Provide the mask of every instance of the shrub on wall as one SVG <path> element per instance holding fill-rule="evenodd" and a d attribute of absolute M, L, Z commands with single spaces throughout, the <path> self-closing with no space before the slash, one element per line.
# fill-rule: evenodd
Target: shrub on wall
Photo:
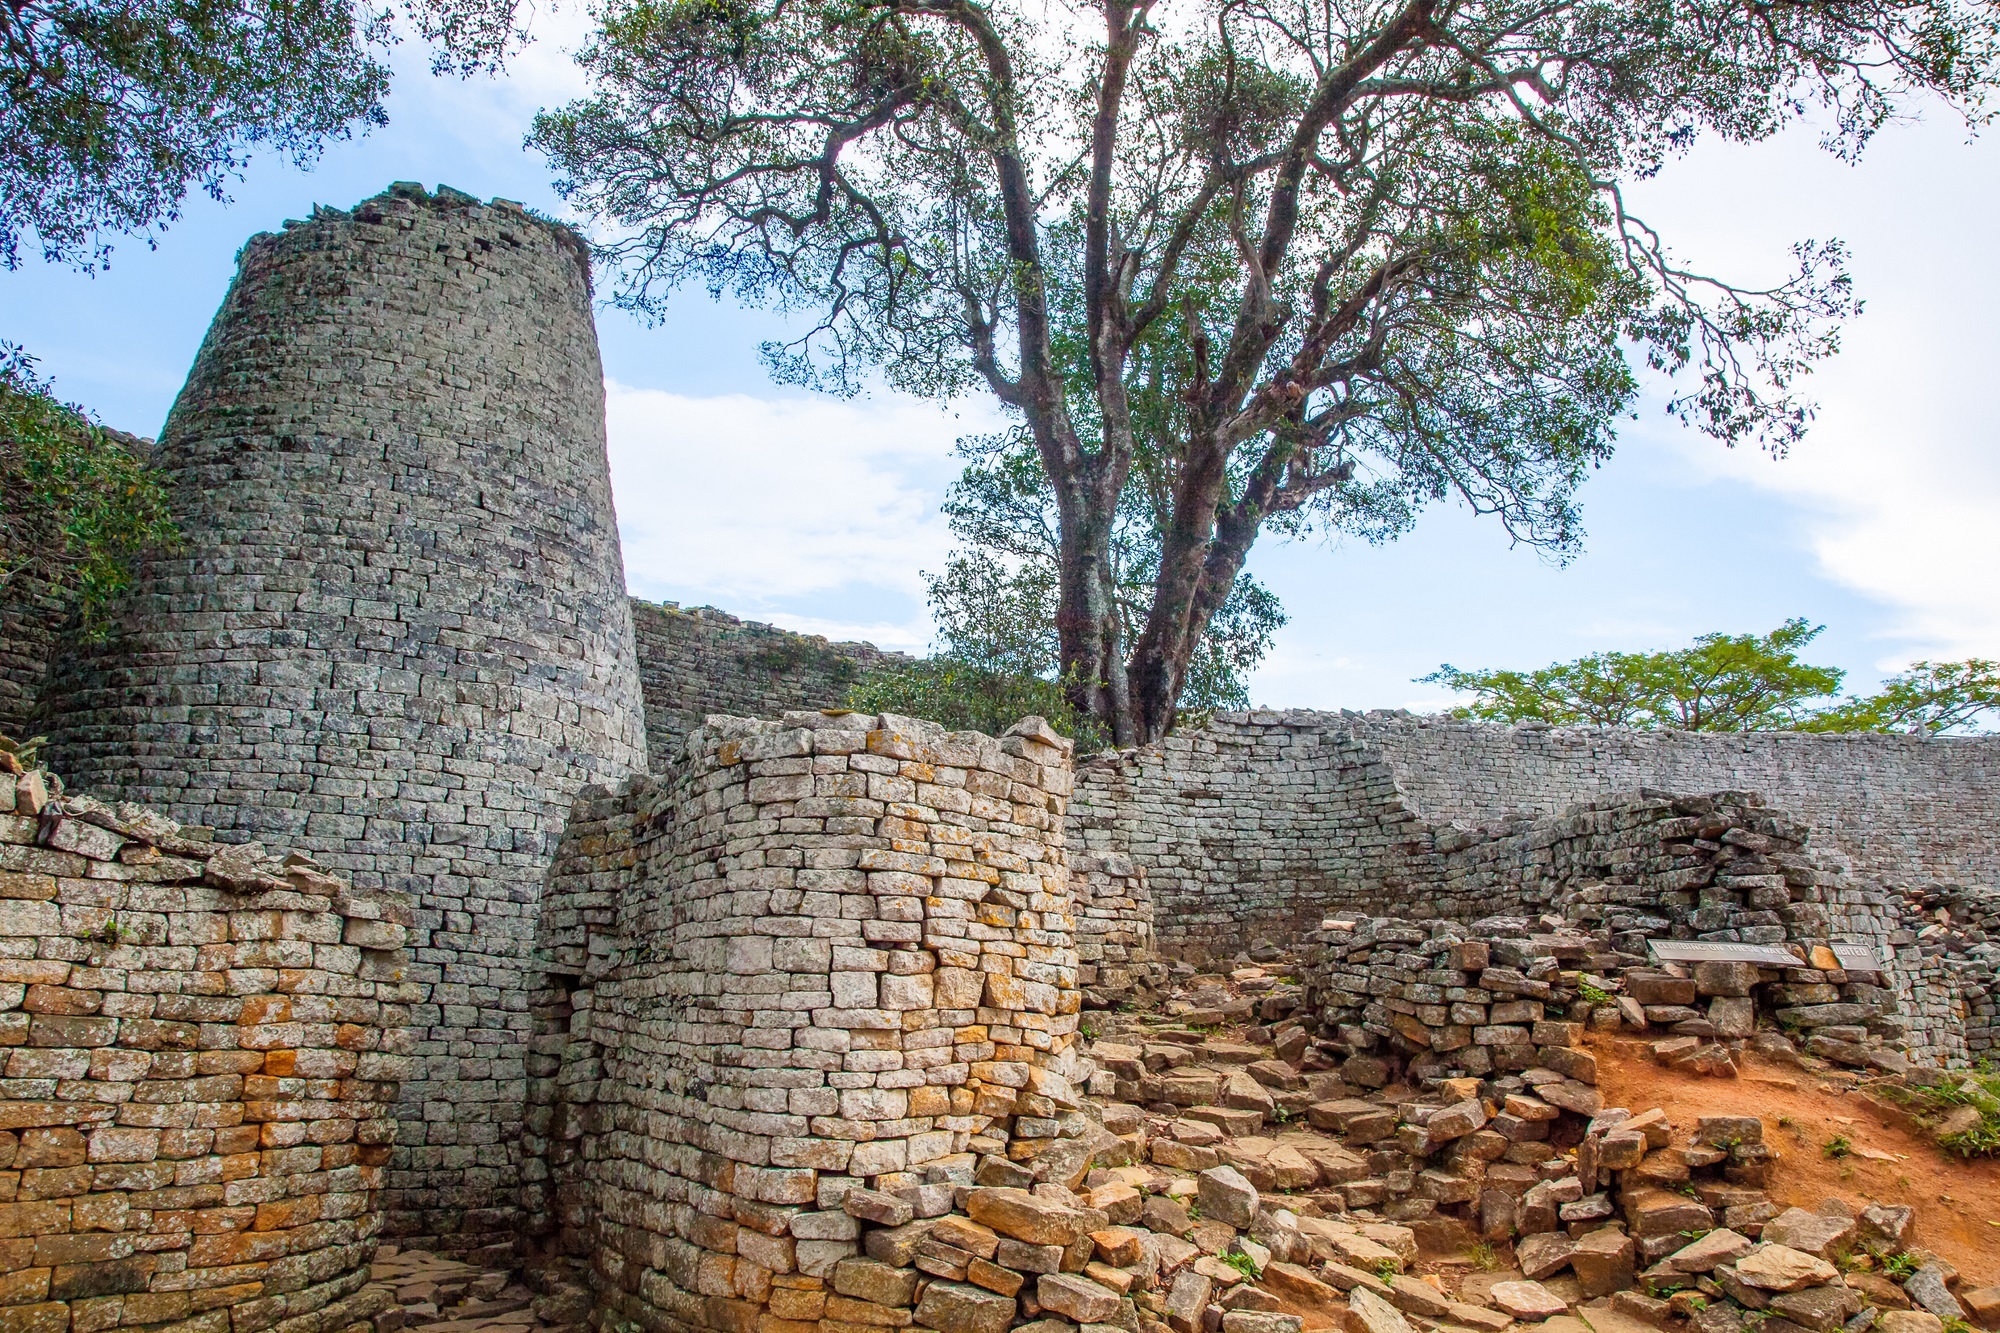
<path fill-rule="evenodd" d="M 849 691 L 847 704 L 858 711 L 898 713 L 936 722 L 950 730 L 974 730 L 998 735 L 1024 716 L 1042 715 L 1058 733 L 1075 741 L 1080 755 L 1109 747 L 1109 737 L 1094 719 L 1072 707 L 1060 682 L 1031 675 L 997 671 L 951 657 L 935 657 L 904 666 L 872 670 Z"/>

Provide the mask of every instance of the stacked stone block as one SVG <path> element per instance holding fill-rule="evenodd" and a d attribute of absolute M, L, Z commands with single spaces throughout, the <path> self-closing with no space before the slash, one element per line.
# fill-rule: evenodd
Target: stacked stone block
<path fill-rule="evenodd" d="M 405 942 L 412 916 L 407 898 L 391 890 L 354 888 L 302 858 L 269 859 L 257 844 L 222 845 L 151 811 L 60 794 L 46 774 L 0 772 L 0 1040 L 6 1067 L 0 1086 L 0 1325 L 42 1333 L 171 1328 L 180 1333 L 368 1333 L 391 1293 L 363 1289 L 380 1222 L 377 1201 L 395 1132 L 391 1106 L 410 1062 Z"/>
<path fill-rule="evenodd" d="M 1156 950 L 1154 909 L 1143 869 L 1129 857 L 1116 853 L 1077 853 L 1070 856 L 1070 885 L 1074 903 L 1080 976 L 1086 1007 L 1107 1008 L 1135 1000 L 1145 993 L 1160 990 L 1166 976 Z"/>
<path fill-rule="evenodd" d="M 215 827 L 222 841 L 268 838 L 304 848 L 358 885 L 403 890 L 417 901 L 410 979 L 423 989 L 412 1012 L 422 1062 L 405 1089 L 388 1203 L 394 1232 L 459 1250 L 512 1239 L 527 1031 L 527 972 L 538 894 L 575 791 L 645 767 L 639 683 L 605 455 L 602 378 L 591 320 L 587 247 L 572 233 L 505 202 L 400 185 L 383 195 L 252 240 L 155 453 L 184 542 L 145 563 L 104 639 L 65 656 L 47 687 L 48 730 L 59 764 L 86 788 Z"/>
<path fill-rule="evenodd" d="M 673 769 L 686 735 L 711 714 L 768 717 L 787 711 L 839 706 L 845 702 L 851 685 L 872 669 L 910 663 L 909 657 L 861 642 L 834 642 L 735 617 L 711 607 L 683 608 L 674 603 L 652 603 L 635 597 L 631 602 L 652 770 L 663 774 Z"/>
<path fill-rule="evenodd" d="M 1756 790 L 1812 835 L 1819 849 L 1885 881 L 2000 878 L 2000 739 L 1774 733 L 1728 735 L 1497 726 L 1400 713 L 1332 713 L 1292 710 L 1217 714 L 1206 726 L 1081 766 L 1071 816 L 1071 843 L 1083 851 L 1127 853 L 1145 869 L 1159 906 L 1158 934 L 1165 954 L 1197 960 L 1231 957 L 1261 938 L 1296 939 L 1330 911 L 1467 920 L 1535 905 L 1482 897 L 1464 865 L 1439 859 L 1456 848 L 1452 826 L 1526 825 L 1582 802 L 1614 802 L 1642 787 L 1679 791 Z M 1868 903 L 1829 903 L 1868 916 Z"/>
<path fill-rule="evenodd" d="M 847 1203 L 962 1175 L 981 1157 L 1006 1167 L 1033 1161 L 1061 1137 L 1060 1115 L 1079 1105 L 1073 1081 L 1089 1072 L 1072 1050 L 1081 998 L 1062 821 L 1071 782 L 1068 742 L 1032 718 L 998 739 L 889 716 L 797 712 L 776 723 L 713 717 L 691 737 L 671 784 L 647 782 L 585 798 L 547 896 L 528 1151 L 535 1160 L 527 1203 L 546 1245 L 593 1266 L 603 1317 L 654 1326 L 750 1329 L 777 1308 L 823 1290 L 837 1263 L 860 1254 L 861 1226 Z"/>
<path fill-rule="evenodd" d="M 1534 1069 L 1551 1069 L 1568 1081 L 1595 1084 L 1594 1063 L 1586 1053 L 1573 1049 L 1584 1027 L 1568 1019 L 1568 1005 L 1577 998 L 1577 973 L 1514 926 L 1518 938 L 1493 938 L 1510 930 L 1504 923 L 1417 922 L 1393 918 L 1365 918 L 1354 921 L 1331 921 L 1309 937 L 1302 955 L 1306 1013 L 1318 1022 L 1325 1051 L 1346 1057 L 1342 1075 L 1357 1086 L 1380 1087 L 1402 1072 L 1413 1078 L 1479 1078 Z M 1589 1091 L 1570 1094 L 1571 1106 L 1558 1085 L 1549 1094 L 1569 1110 L 1595 1110 Z"/>
<path fill-rule="evenodd" d="M 1195 960 L 1232 957 L 1262 937 L 1289 942 L 1316 928 L 1327 911 L 1349 908 L 1407 915 L 1478 915 L 1475 905 L 1441 901 L 1434 892 L 1439 877 L 1428 829 L 1405 806 L 1382 756 L 1325 729 L 1277 721 L 1261 726 L 1225 713 L 1205 728 L 1172 735 L 1155 746 L 1093 758 L 1079 767 L 1069 838 L 1080 852 L 1126 855 L 1143 869 L 1156 906 L 1157 947 L 1168 957 Z"/>

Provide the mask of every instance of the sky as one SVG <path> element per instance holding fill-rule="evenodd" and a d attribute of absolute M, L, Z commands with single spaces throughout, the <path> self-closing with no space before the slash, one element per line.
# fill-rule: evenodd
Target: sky
<path fill-rule="evenodd" d="M 1764 632 L 1800 614 L 1828 628 L 1809 654 L 1864 690 L 1913 660 L 2000 655 L 2000 454 L 1991 404 L 2000 360 L 2000 266 L 1990 242 L 2000 206 L 2000 148 L 1939 109 L 1883 132 L 1856 166 L 1822 153 L 1809 130 L 1751 147 L 1705 144 L 1632 193 L 1635 204 L 1695 266 L 1744 280 L 1777 279 L 1796 240 L 1847 241 L 1864 313 L 1808 387 L 1821 408 L 1809 436 L 1785 458 L 1721 446 L 1664 418 L 1656 394 L 1622 430 L 1619 451 L 1584 487 L 1585 552 L 1564 567 L 1508 543 L 1496 524 L 1441 506 L 1393 545 L 1261 542 L 1249 568 L 1281 597 L 1291 619 L 1250 684 L 1253 701 L 1267 706 L 1440 708 L 1450 697 L 1414 680 L 1441 665 L 1530 667 L 1596 650 L 1670 648 L 1708 631 Z M 941 569 L 951 539 L 937 508 L 958 467 L 952 444 L 999 421 L 991 404 L 974 398 L 944 406 L 883 392 L 845 401 L 772 385 L 756 352 L 784 323 L 687 290 L 657 328 L 600 306 L 613 480 L 633 593 L 916 652 L 930 640 L 921 571 Z M 197 196 L 154 248 L 128 240 L 95 276 L 35 263 L 0 276 L 0 336 L 25 344 L 64 398 L 85 404 L 108 426 L 155 436 L 228 283 L 242 241 L 322 202 L 345 207 L 399 179 L 442 184 L 567 215 L 541 158 L 521 145 L 531 115 L 582 90 L 568 53 L 575 29 L 559 19 L 499 78 L 432 78 L 420 50 L 403 50 L 387 128 L 330 147 L 308 172 L 270 153 L 256 157 L 226 204 Z"/>

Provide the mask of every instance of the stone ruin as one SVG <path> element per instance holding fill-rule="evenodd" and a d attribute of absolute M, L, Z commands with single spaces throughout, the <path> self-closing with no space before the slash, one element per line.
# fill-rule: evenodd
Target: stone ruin
<path fill-rule="evenodd" d="M 1872 1310 L 1885 1333 L 1938 1333 L 1943 1317 L 2000 1321 L 2000 1300 L 1914 1244 L 1907 1211 L 1791 1216 L 1762 1193 L 1773 1157 L 1756 1123 L 1683 1126 L 1602 1103 L 1594 1055 L 1615 1042 L 1670 1066 L 1726 1075 L 1754 1056 L 1921 1089 L 1994 1049 L 2000 741 L 1897 737 L 1687 736 L 1493 727 L 1383 713 L 1229 712 L 1150 747 L 1081 758 L 1036 718 L 997 739 L 838 708 L 848 681 L 895 655 L 626 596 L 611 502 L 585 246 L 517 205 L 402 185 L 254 239 L 155 451 L 187 541 L 148 559 L 101 640 L 68 639 L 42 592 L 0 608 L 0 726 L 47 737 L 52 774 L 13 761 L 0 833 L 11 1045 L 0 1132 L 0 1333 L 137 1328 L 239 1333 L 475 1333 L 848 1333 L 917 1326 L 943 1333 L 1295 1333 L 1307 1316 L 1376 1332 L 1488 1330 L 1577 1308 L 1703 1333 L 1741 1333 L 1743 1311 L 1827 1333 Z M 1441 1291 L 1407 1273 L 1423 1253 L 1497 1244 L 1521 1267 L 1520 1291 Z M 1866 1252 L 1907 1270 L 1891 1290 L 1825 1278 L 1828 1256 Z"/>

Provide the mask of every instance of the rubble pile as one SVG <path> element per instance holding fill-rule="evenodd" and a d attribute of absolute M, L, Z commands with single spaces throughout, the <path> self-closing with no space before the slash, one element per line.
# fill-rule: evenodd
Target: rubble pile
<path fill-rule="evenodd" d="M 846 1220 L 857 1249 L 777 1277 L 756 1333 L 847 1333 L 908 1326 L 943 1333 L 1291 1333 L 1336 1326 L 1358 1333 L 1490 1333 L 1579 1314 L 1598 1332 L 1646 1327 L 1704 1333 L 1944 1333 L 1947 1319 L 2000 1325 L 2000 1290 L 1972 1284 L 1918 1244 L 1912 1209 L 1828 1202 L 1818 1211 L 1780 1208 L 1765 1190 L 1776 1154 L 1755 1117 L 1715 1117 L 1675 1126 L 1663 1112 L 1602 1106 L 1588 1051 L 1533 1036 L 1576 1036 L 1584 1025 L 1561 1016 L 1555 980 L 1539 1017 L 1465 1027 L 1525 1026 L 1530 1038 L 1467 1045 L 1507 1054 L 1483 1078 L 1405 1063 L 1409 1083 L 1356 1079 L 1388 1068 L 1385 1056 L 1337 1055 L 1310 1032 L 1298 967 L 1280 958 L 1257 966 L 1243 957 L 1227 976 L 1186 975 L 1166 1014 L 1110 1014 L 1090 1049 L 1092 1096 L 1035 1122 L 1020 1116 L 1005 1155 L 962 1153 L 928 1166 L 923 1183 L 821 1198 Z M 1377 936 L 1391 956 L 1437 958 L 1432 943 Z M 1478 962 L 1462 940 L 1444 943 L 1448 961 Z"/>

